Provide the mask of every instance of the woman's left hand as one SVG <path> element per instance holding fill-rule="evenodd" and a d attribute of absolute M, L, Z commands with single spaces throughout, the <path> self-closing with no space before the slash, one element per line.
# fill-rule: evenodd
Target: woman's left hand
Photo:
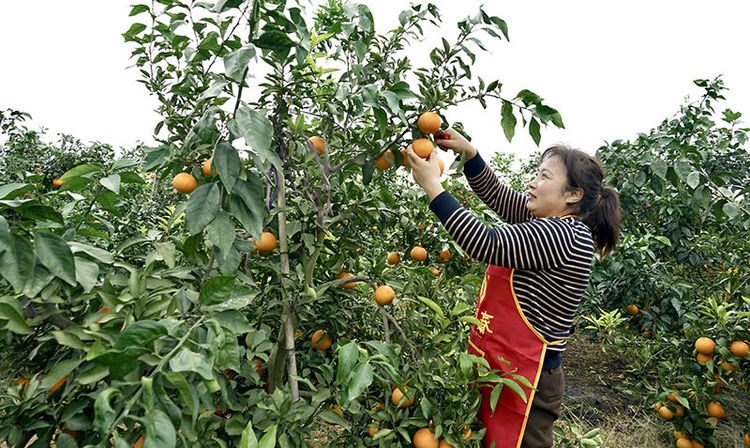
<path fill-rule="evenodd" d="M 444 190 L 440 182 L 440 168 L 437 162 L 438 155 L 433 151 L 430 158 L 426 160 L 419 157 L 414 151 L 411 144 L 407 149 L 407 155 L 412 171 L 412 175 L 416 183 L 422 187 L 428 195 L 430 201 Z"/>

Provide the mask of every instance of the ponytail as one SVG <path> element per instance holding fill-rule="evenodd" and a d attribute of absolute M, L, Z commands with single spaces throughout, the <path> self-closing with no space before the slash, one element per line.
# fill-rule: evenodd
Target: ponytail
<path fill-rule="evenodd" d="M 618 194 L 612 187 L 604 187 L 601 191 L 597 202 L 594 208 L 583 217 L 583 222 L 591 229 L 596 249 L 599 253 L 601 258 L 605 257 L 614 249 L 618 242 L 620 233 L 619 229 L 620 225 L 620 203 Z"/>
<path fill-rule="evenodd" d="M 568 190 L 581 189 L 584 194 L 578 203 L 576 212 L 591 230 L 596 250 L 603 259 L 615 248 L 619 240 L 620 232 L 620 203 L 618 193 L 612 188 L 603 186 L 603 170 L 596 159 L 582 151 L 573 149 L 564 145 L 555 145 L 546 149 L 540 159 L 540 163 L 551 156 L 559 156 L 567 172 Z"/>

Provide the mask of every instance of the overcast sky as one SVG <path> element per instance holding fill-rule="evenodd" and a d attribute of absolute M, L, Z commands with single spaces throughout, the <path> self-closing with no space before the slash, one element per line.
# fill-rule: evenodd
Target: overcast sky
<path fill-rule="evenodd" d="M 634 138 L 637 132 L 645 132 L 676 112 L 686 96 L 700 93 L 691 82 L 697 78 L 712 78 L 722 73 L 728 88 L 729 107 L 750 115 L 750 25 L 750 1 L 634 0 L 626 2 L 578 1 L 494 1 L 485 6 L 487 12 L 506 20 L 511 40 L 491 45 L 492 54 L 480 54 L 474 71 L 488 81 L 498 78 L 504 85 L 504 96 L 513 97 L 522 87 L 532 90 L 561 112 L 566 130 L 542 129 L 542 147 L 562 141 L 592 153 L 606 140 Z M 128 147 L 141 140 L 150 145 L 152 131 L 159 118 L 153 110 L 157 105 L 138 81 L 138 70 L 129 67 L 130 49 L 120 36 L 134 20 L 128 16 L 132 2 L 119 0 L 31 1 L 0 2 L 0 107 L 26 111 L 34 117 L 34 126 L 45 126 L 52 132 L 66 132 L 86 141 L 95 140 Z M 489 156 L 496 150 L 526 154 L 536 148 L 525 130 L 518 130 L 512 144 L 507 144 L 500 126 L 499 104 L 491 102 L 486 112 L 478 104 L 442 111 L 452 121 L 463 121 L 480 152 Z M 442 36 L 456 36 L 455 21 L 475 12 L 482 2 L 474 0 L 435 0 L 445 22 L 441 29 L 428 29 L 429 41 L 415 45 L 412 60 L 419 63 Z M 406 7 L 407 2 L 392 0 L 367 1 L 379 30 L 384 31 L 396 25 L 398 12 Z"/>

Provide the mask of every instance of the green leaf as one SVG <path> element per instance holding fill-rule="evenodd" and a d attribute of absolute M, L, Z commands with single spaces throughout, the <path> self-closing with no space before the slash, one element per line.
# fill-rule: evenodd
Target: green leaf
<path fill-rule="evenodd" d="M 492 390 L 490 396 L 490 403 L 491 411 L 494 413 L 501 393 L 504 385 L 502 383 L 498 383 L 500 384 L 495 385 Z"/>
<path fill-rule="evenodd" d="M 186 405 L 192 416 L 194 422 L 198 414 L 198 409 L 196 405 L 198 402 L 198 395 L 196 389 L 189 383 L 188 383 L 183 374 L 176 372 L 166 372 L 164 375 L 167 380 L 176 388 L 180 395 L 183 404 Z"/>
<path fill-rule="evenodd" d="M 65 181 L 70 178 L 83 176 L 90 173 L 94 173 L 102 171 L 102 166 L 98 164 L 83 164 L 75 167 L 69 170 L 60 177 L 61 180 Z"/>
<path fill-rule="evenodd" d="M 219 209 L 220 193 L 217 183 L 211 183 L 199 186 L 190 196 L 185 212 L 186 224 L 191 235 L 198 234 L 213 220 Z"/>
<path fill-rule="evenodd" d="M 529 133 L 537 146 L 539 145 L 541 139 L 540 126 L 539 122 L 535 118 L 531 118 L 529 125 Z"/>
<path fill-rule="evenodd" d="M 236 237 L 235 229 L 230 217 L 227 213 L 222 210 L 220 210 L 212 222 L 208 225 L 207 232 L 207 238 L 210 241 L 221 250 L 222 254 L 227 254 L 232 247 Z"/>
<path fill-rule="evenodd" d="M 63 185 L 58 189 L 58 192 L 70 191 L 77 192 L 86 189 L 88 185 L 95 181 L 92 178 L 86 177 L 76 176 L 78 177 L 71 177 L 65 180 Z"/>
<path fill-rule="evenodd" d="M 351 373 L 348 385 L 348 398 L 350 401 L 359 397 L 367 387 L 369 387 L 373 380 L 374 374 L 373 368 L 368 361 L 359 364 Z"/>
<path fill-rule="evenodd" d="M 418 296 L 418 299 L 424 303 L 436 313 L 441 319 L 444 318 L 444 314 L 442 310 L 438 304 L 430 299 L 422 296 Z"/>
<path fill-rule="evenodd" d="M 250 233 L 253 238 L 259 239 L 262 233 L 266 212 L 264 200 L 265 196 L 262 180 L 257 175 L 248 171 L 246 180 L 239 179 L 235 182 L 234 187 L 230 196 L 230 210 L 246 230 Z"/>
<path fill-rule="evenodd" d="M 64 224 L 63 216 L 52 207 L 40 204 L 38 200 L 34 199 L 29 200 L 0 200 L 0 205 L 4 205 L 12 208 L 26 218 L 37 220 L 48 220 L 56 222 L 60 224 Z"/>
<path fill-rule="evenodd" d="M 12 241 L 9 226 L 7 220 L 0 214 L 0 253 L 7 250 L 11 250 L 12 246 Z"/>
<path fill-rule="evenodd" d="M 101 179 L 100 180 L 101 185 L 114 193 L 119 195 L 121 179 L 119 174 L 113 174 Z"/>
<path fill-rule="evenodd" d="M 0 323 L 4 323 L 1 321 L 7 321 L 2 328 L 6 329 L 19 334 L 30 334 L 32 331 L 29 325 L 24 318 L 19 303 L 14 299 L 10 297 L 2 297 L 0 300 Z"/>
<path fill-rule="evenodd" d="M 249 62 L 252 60 L 256 53 L 254 46 L 245 46 L 224 56 L 224 64 L 226 76 L 234 81 L 241 82 L 243 81 L 242 77 L 244 72 L 248 67 Z"/>
<path fill-rule="evenodd" d="M 211 162 L 213 170 L 215 168 L 219 176 L 227 191 L 231 191 L 239 175 L 242 168 L 242 163 L 237 151 L 230 143 L 223 142 L 218 144 L 214 150 Z"/>
<path fill-rule="evenodd" d="M 153 421 L 145 423 L 146 433 L 144 439 L 143 448 L 171 448 L 176 446 L 176 434 L 174 426 L 168 416 L 162 410 L 158 409 L 153 412 Z"/>
<path fill-rule="evenodd" d="M 651 162 L 650 166 L 653 173 L 662 179 L 665 179 L 668 167 L 664 161 L 660 159 L 656 159 Z"/>
<path fill-rule="evenodd" d="M 12 233 L 10 235 L 11 240 L 10 249 L 0 253 L 0 274 L 8 281 L 15 291 L 20 292 L 22 291 L 29 275 L 33 272 L 36 261 L 33 249 L 26 239 Z"/>
<path fill-rule="evenodd" d="M 295 45 L 295 42 L 290 39 L 287 34 L 279 30 L 272 30 L 264 33 L 258 38 L 255 41 L 255 45 L 260 48 L 273 50 L 273 51 L 285 54 Z"/>
<path fill-rule="evenodd" d="M 90 292 L 97 283 L 99 272 L 99 268 L 97 264 L 78 257 L 74 257 L 75 265 L 75 276 L 76 280 L 83 288 L 85 292 Z"/>
<path fill-rule="evenodd" d="M 34 265 L 33 271 L 26 279 L 22 293 L 31 298 L 36 297 L 55 277 L 40 262 L 36 262 Z"/>
<path fill-rule="evenodd" d="M 243 430 L 239 448 L 258 448 L 258 442 L 256 438 L 255 434 L 253 430 L 252 420 L 249 420 L 244 430 Z"/>
<path fill-rule="evenodd" d="M 201 376 L 205 380 L 209 381 L 214 379 L 210 365 L 207 359 L 201 354 L 194 352 L 184 346 L 176 355 L 169 360 L 170 369 L 175 372 L 194 372 Z"/>
<path fill-rule="evenodd" d="M 144 348 L 157 339 L 167 334 L 167 327 L 161 322 L 149 320 L 143 320 L 133 323 L 127 327 L 120 333 L 114 346 L 115 350 L 125 350 L 132 347 Z"/>
<path fill-rule="evenodd" d="M 357 361 L 359 353 L 358 344 L 354 342 L 350 342 L 338 349 L 338 359 L 337 382 L 341 384 L 345 384 L 347 379 L 352 372 Z"/>
<path fill-rule="evenodd" d="M 218 313 L 213 316 L 213 319 L 217 321 L 223 327 L 231 331 L 235 335 L 239 335 L 250 332 L 251 328 L 250 323 L 243 313 L 236 310 L 226 310 Z"/>
<path fill-rule="evenodd" d="M 146 25 L 139 23 L 134 23 L 126 32 L 122 34 L 126 41 L 130 41 L 131 40 L 137 35 L 144 31 L 146 29 Z"/>
<path fill-rule="evenodd" d="M 11 184 L 0 185 L 0 200 L 5 199 L 12 199 L 22 194 L 31 189 L 29 185 L 25 183 L 9 183 Z"/>
<path fill-rule="evenodd" d="M 112 264 L 115 260 L 113 255 L 109 252 L 105 250 L 96 247 L 73 241 L 68 243 L 68 244 L 73 254 L 84 253 L 106 264 Z"/>
<path fill-rule="evenodd" d="M 251 108 L 242 106 L 238 109 L 234 120 L 241 135 L 245 140 L 247 145 L 255 149 L 266 160 L 272 163 L 279 169 L 281 169 L 281 162 L 278 156 L 275 152 L 270 151 L 273 134 L 273 126 L 266 116 Z"/>
<path fill-rule="evenodd" d="M 40 387 L 44 389 L 48 389 L 70 374 L 76 368 L 83 362 L 83 359 L 77 359 L 75 360 L 69 360 L 63 361 L 54 366 L 47 374 L 41 382 Z"/>
<path fill-rule="evenodd" d="M 87 385 L 95 383 L 105 378 L 109 375 L 109 370 L 107 367 L 99 365 L 95 365 L 91 367 L 91 368 L 81 372 L 76 376 L 76 381 L 83 385 Z"/>
<path fill-rule="evenodd" d="M 380 354 L 387 358 L 390 364 L 395 367 L 398 367 L 399 363 L 397 354 L 391 345 L 378 341 L 367 341 L 366 344 L 376 350 Z"/>
<path fill-rule="evenodd" d="M 111 401 L 113 397 L 122 396 L 119 390 L 115 388 L 108 388 L 97 395 L 94 406 L 95 413 L 94 424 L 94 430 L 103 435 L 108 435 L 111 433 L 110 429 L 118 412 L 111 406 Z"/>
<path fill-rule="evenodd" d="M 503 384 L 507 386 L 514 392 L 526 403 L 527 401 L 527 397 L 525 393 L 519 384 L 515 381 L 509 378 L 501 378 L 500 381 Z"/>
<path fill-rule="evenodd" d="M 695 188 L 699 185 L 700 181 L 700 174 L 697 172 L 693 171 L 687 176 L 687 180 L 686 182 L 689 187 L 694 189 Z"/>
<path fill-rule="evenodd" d="M 509 142 L 511 142 L 515 132 L 515 128 L 517 121 L 513 113 L 512 103 L 504 100 L 501 110 L 501 125 L 504 131 L 506 137 Z"/>
<path fill-rule="evenodd" d="M 208 306 L 221 303 L 227 300 L 231 297 L 234 287 L 235 277 L 231 276 L 218 276 L 209 279 L 203 286 L 200 291 L 199 300 L 201 306 Z"/>
<path fill-rule="evenodd" d="M 76 285 L 76 273 L 74 256 L 65 240 L 54 234 L 48 232 L 34 231 L 34 240 L 37 256 L 41 263 L 54 275 L 60 278 L 72 286 Z"/>
<path fill-rule="evenodd" d="M 462 316 L 457 319 L 459 321 L 468 323 L 476 325 L 481 325 L 481 321 L 475 317 L 473 316 Z"/>
<path fill-rule="evenodd" d="M 264 435 L 260 440 L 258 446 L 260 448 L 276 448 L 276 437 L 278 425 L 274 425 L 267 430 Z"/>
<path fill-rule="evenodd" d="M 740 209 L 737 203 L 733 202 L 728 202 L 723 205 L 722 210 L 730 219 L 734 219 L 737 215 L 739 213 Z"/>

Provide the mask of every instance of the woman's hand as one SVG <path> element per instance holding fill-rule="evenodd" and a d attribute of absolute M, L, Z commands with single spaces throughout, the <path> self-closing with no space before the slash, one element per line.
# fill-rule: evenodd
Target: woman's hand
<path fill-rule="evenodd" d="M 411 144 L 407 148 L 407 155 L 412 171 L 412 175 L 416 183 L 420 185 L 425 190 L 430 200 L 445 191 L 440 182 L 440 168 L 437 162 L 438 157 L 434 150 L 429 159 L 425 160 L 418 156 L 414 151 Z"/>
<path fill-rule="evenodd" d="M 472 158 L 476 155 L 477 151 L 465 137 L 457 131 L 452 128 L 448 128 L 443 132 L 450 138 L 442 138 L 440 139 L 436 138 L 436 142 L 439 147 L 444 150 L 449 149 L 460 155 L 466 152 L 467 160 Z"/>

